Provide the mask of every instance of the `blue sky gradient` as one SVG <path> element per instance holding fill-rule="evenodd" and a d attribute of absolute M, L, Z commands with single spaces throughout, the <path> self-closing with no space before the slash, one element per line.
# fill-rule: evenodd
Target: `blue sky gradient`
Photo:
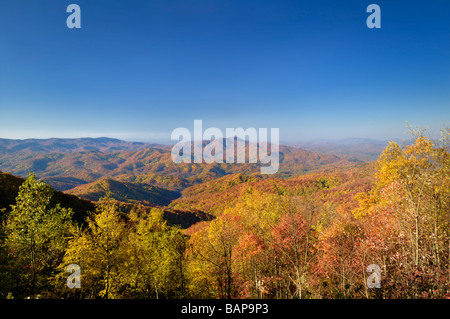
<path fill-rule="evenodd" d="M 107 136 L 129 140 L 166 141 L 175 127 L 193 128 L 193 119 L 202 119 L 204 127 L 279 127 L 281 141 L 290 142 L 321 138 L 339 138 L 358 137 L 384 139 L 404 137 L 406 120 L 414 126 L 427 125 L 434 133 L 450 121 L 450 0 L 411 1 L 317 0 L 301 1 L 229 0 L 168 0 L 128 1 L 82 0 L 10 1 L 0 0 L 0 138 L 92 137 Z M 371 2 L 381 6 L 381 29 L 369 29 L 366 25 L 366 8 Z M 81 29 L 68 29 L 66 25 L 66 7 L 74 2 L 81 7 Z"/>

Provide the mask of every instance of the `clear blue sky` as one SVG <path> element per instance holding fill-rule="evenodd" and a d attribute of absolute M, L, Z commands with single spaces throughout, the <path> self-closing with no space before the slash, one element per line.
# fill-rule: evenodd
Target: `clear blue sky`
<path fill-rule="evenodd" d="M 428 125 L 434 132 L 443 124 L 450 124 L 450 0 L 401 1 L 325 0 L 294 1 L 284 0 L 148 0 L 144 1 L 68 0 L 26 0 L 14 1 L 0 0 L 0 138 L 31 138 L 97 136 L 107 136 L 132 140 L 168 140 L 172 130 L 180 126 L 192 129 L 194 119 L 202 119 L 204 127 L 279 127 L 281 141 L 297 141 L 318 138 L 363 137 L 385 139 L 404 136 L 406 120 L 417 126 Z M 371 2 L 381 6 L 381 29 L 368 29 L 366 25 L 366 8 Z M 81 7 L 81 29 L 68 29 L 66 25 L 66 7 L 74 2 Z"/>

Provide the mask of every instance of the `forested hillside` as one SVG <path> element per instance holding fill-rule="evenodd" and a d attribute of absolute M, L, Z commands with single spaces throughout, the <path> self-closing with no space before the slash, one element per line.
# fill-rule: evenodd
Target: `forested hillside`
<path fill-rule="evenodd" d="M 89 212 L 94 211 L 95 205 L 91 202 L 87 200 L 78 198 L 80 197 L 67 194 L 57 191 L 51 190 L 51 197 L 49 203 L 49 207 L 53 207 L 58 204 L 68 209 L 72 209 L 74 213 L 73 217 L 75 221 L 83 223 Z M 20 187 L 25 181 L 25 179 L 6 173 L 0 172 L 0 220 L 3 220 L 7 214 L 11 209 L 11 205 L 16 204 L 16 198 L 19 193 Z"/>
<path fill-rule="evenodd" d="M 97 201 L 109 194 L 113 198 L 122 202 L 129 202 L 140 203 L 153 206 L 167 206 L 172 201 L 180 196 L 179 192 L 167 190 L 162 188 L 141 183 L 120 182 L 109 178 L 105 178 L 98 181 L 76 187 L 66 192 L 92 201 Z"/>

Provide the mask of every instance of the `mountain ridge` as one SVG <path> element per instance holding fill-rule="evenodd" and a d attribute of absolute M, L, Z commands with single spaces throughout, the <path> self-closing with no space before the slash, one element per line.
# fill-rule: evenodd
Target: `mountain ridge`
<path fill-rule="evenodd" d="M 35 153 L 53 153 L 64 153 L 88 151 L 108 152 L 125 151 L 123 150 L 134 151 L 149 148 L 161 148 L 166 149 L 170 146 L 154 143 L 134 142 L 121 140 L 113 138 L 105 137 L 92 138 L 88 137 L 84 137 L 82 138 L 59 138 L 37 139 L 33 138 L 25 139 L 8 139 L 0 138 L 0 151 L 12 152 Z"/>

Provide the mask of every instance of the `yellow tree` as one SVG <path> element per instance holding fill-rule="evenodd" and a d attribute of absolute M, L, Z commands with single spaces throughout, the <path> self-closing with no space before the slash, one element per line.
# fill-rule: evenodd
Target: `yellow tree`
<path fill-rule="evenodd" d="M 163 209 L 153 208 L 149 212 L 144 209 L 130 213 L 130 223 L 133 225 L 129 234 L 127 247 L 128 253 L 126 283 L 132 288 L 134 295 L 138 297 L 155 298 L 181 298 L 186 296 L 185 267 L 185 252 L 186 238 L 178 228 L 168 226 L 163 218 Z"/>
<path fill-rule="evenodd" d="M 225 214 L 224 215 L 212 221 L 209 226 L 193 234 L 190 241 L 191 254 L 190 272 L 198 273 L 199 269 L 202 274 L 203 282 L 210 285 L 210 297 L 229 298 L 236 296 L 236 284 L 234 280 L 235 270 L 233 267 L 233 260 L 239 237 L 239 217 L 231 215 Z M 197 290 L 194 286 L 193 291 Z"/>
<path fill-rule="evenodd" d="M 100 296 L 107 299 L 120 297 L 120 290 L 124 280 L 123 276 L 125 261 L 127 258 L 124 248 L 124 239 L 126 239 L 127 229 L 125 222 L 121 216 L 116 202 L 109 197 L 101 199 L 97 207 L 96 212 L 87 222 L 88 226 L 86 230 L 77 232 L 74 238 L 71 240 L 62 265 L 64 272 L 66 266 L 70 264 L 76 264 L 80 266 L 81 270 L 81 285 L 85 296 L 92 297 Z"/>
<path fill-rule="evenodd" d="M 434 210 L 433 198 L 436 168 L 435 165 L 435 149 L 432 141 L 423 136 L 419 136 L 412 145 L 409 145 L 402 149 L 395 143 L 391 142 L 387 149 L 382 153 L 378 161 L 378 175 L 377 173 L 378 187 L 381 189 L 385 188 L 392 184 L 396 184 L 399 186 L 398 190 L 403 198 L 404 208 L 396 212 L 398 219 L 401 219 L 405 229 L 410 237 L 412 260 L 414 266 L 419 267 L 429 256 L 424 255 L 428 247 L 420 247 L 429 244 L 429 239 L 436 238 L 437 234 L 432 232 L 438 230 L 432 228 L 433 221 L 437 222 L 439 213 Z M 394 194 L 390 193 L 384 193 L 384 197 L 387 201 Z M 437 254 L 434 261 L 437 262 Z"/>

